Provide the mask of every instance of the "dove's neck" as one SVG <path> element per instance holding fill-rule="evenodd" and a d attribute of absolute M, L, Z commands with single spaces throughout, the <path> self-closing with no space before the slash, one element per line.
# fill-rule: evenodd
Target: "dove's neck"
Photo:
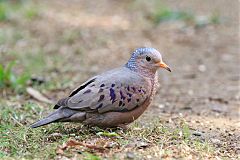
<path fill-rule="evenodd" d="M 141 66 L 139 66 L 134 62 L 136 61 L 131 61 L 131 58 L 128 62 L 128 63 L 125 64 L 125 68 L 126 67 L 131 70 L 138 73 L 147 78 L 151 78 L 149 79 L 154 80 L 157 74 L 156 75 L 156 70 L 152 70 Z"/>
<path fill-rule="evenodd" d="M 156 90 L 158 87 L 158 75 L 156 70 L 151 70 L 147 68 L 141 67 L 143 66 L 139 66 L 134 62 L 136 61 L 131 61 L 131 59 L 125 64 L 125 68 L 126 67 L 132 71 L 133 71 L 148 79 L 150 81 L 151 85 L 151 94 L 150 92 L 151 98 L 150 97 L 151 101 L 156 92 Z"/>

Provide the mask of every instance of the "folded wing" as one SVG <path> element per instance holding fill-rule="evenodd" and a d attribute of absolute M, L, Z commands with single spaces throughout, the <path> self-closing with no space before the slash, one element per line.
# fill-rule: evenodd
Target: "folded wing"
<path fill-rule="evenodd" d="M 123 112 L 129 111 L 139 106 L 149 97 L 150 93 L 150 89 L 146 83 L 148 83 L 147 80 L 131 71 L 127 69 L 121 69 L 115 70 L 108 72 L 103 75 L 100 75 L 89 80 L 82 85 L 71 93 L 69 97 L 60 100 L 56 106 L 64 106 L 74 110 L 78 110 L 88 112 L 96 112 L 102 113 L 110 111 L 114 111 Z"/>

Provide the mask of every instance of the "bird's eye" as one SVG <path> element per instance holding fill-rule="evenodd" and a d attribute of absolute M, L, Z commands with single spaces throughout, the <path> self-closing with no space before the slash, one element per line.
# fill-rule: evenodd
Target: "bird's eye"
<path fill-rule="evenodd" d="M 148 56 L 146 56 L 146 60 L 149 61 L 151 61 L 151 58 Z"/>

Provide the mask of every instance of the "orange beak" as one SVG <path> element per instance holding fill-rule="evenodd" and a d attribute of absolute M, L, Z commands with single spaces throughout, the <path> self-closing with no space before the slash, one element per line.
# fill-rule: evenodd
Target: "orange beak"
<path fill-rule="evenodd" d="M 156 65 L 169 71 L 170 73 L 171 71 L 170 67 L 163 62 L 157 62 Z"/>

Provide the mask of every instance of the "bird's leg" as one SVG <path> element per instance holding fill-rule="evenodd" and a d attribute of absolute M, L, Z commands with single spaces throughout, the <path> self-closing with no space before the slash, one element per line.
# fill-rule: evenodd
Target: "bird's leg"
<path fill-rule="evenodd" d="M 116 127 L 123 129 L 121 130 L 126 131 L 130 128 L 125 124 L 120 124 Z"/>

